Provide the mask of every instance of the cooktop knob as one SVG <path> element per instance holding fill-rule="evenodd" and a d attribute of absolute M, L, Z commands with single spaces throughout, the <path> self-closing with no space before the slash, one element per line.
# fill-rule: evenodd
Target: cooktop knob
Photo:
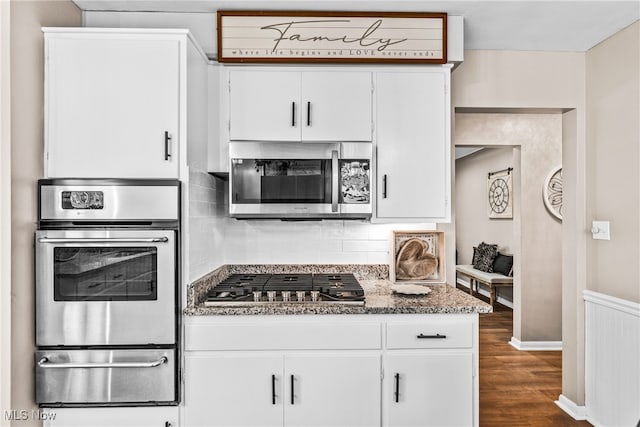
<path fill-rule="evenodd" d="M 275 300 L 276 292 L 274 291 L 267 291 L 267 298 L 269 302 L 274 302 Z"/>
<path fill-rule="evenodd" d="M 319 298 L 319 291 L 311 291 L 310 294 L 311 294 L 311 298 L 313 302 L 317 302 Z"/>
<path fill-rule="evenodd" d="M 300 302 L 306 301 L 305 300 L 305 291 L 296 291 L 297 300 Z"/>

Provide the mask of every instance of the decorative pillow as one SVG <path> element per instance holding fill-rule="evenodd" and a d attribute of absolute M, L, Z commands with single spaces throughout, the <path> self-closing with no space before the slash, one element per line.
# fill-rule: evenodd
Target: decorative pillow
<path fill-rule="evenodd" d="M 493 272 L 500 273 L 506 276 L 511 276 L 513 267 L 513 256 L 509 255 L 505 255 L 498 252 L 496 257 L 493 263 Z"/>
<path fill-rule="evenodd" d="M 478 270 L 491 273 L 493 270 L 493 262 L 496 257 L 497 253 L 497 245 L 493 244 L 487 244 L 483 242 L 478 245 L 477 249 L 478 255 L 478 262 L 473 264 L 473 267 Z"/>
<path fill-rule="evenodd" d="M 472 263 L 474 265 L 478 264 L 479 260 L 479 254 L 478 249 L 475 245 L 473 248 Z"/>

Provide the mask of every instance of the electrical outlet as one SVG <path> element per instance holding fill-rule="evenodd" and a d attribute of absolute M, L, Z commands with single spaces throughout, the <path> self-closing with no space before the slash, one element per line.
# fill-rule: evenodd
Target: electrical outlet
<path fill-rule="evenodd" d="M 593 221 L 591 230 L 593 239 L 596 240 L 610 240 L 610 221 Z"/>

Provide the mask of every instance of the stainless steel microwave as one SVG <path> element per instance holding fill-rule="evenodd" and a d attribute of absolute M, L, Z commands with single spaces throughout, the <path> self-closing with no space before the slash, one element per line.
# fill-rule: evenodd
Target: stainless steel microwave
<path fill-rule="evenodd" d="M 363 219 L 370 218 L 372 213 L 371 183 L 372 147 L 370 143 L 315 143 L 231 142 L 229 148 L 230 165 L 229 184 L 229 208 L 231 217 L 242 218 L 317 219 L 326 218 Z"/>

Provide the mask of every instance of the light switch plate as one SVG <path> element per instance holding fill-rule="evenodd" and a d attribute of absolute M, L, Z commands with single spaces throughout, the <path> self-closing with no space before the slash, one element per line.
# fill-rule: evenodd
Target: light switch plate
<path fill-rule="evenodd" d="M 592 236 L 594 240 L 610 240 L 610 221 L 592 221 Z"/>

